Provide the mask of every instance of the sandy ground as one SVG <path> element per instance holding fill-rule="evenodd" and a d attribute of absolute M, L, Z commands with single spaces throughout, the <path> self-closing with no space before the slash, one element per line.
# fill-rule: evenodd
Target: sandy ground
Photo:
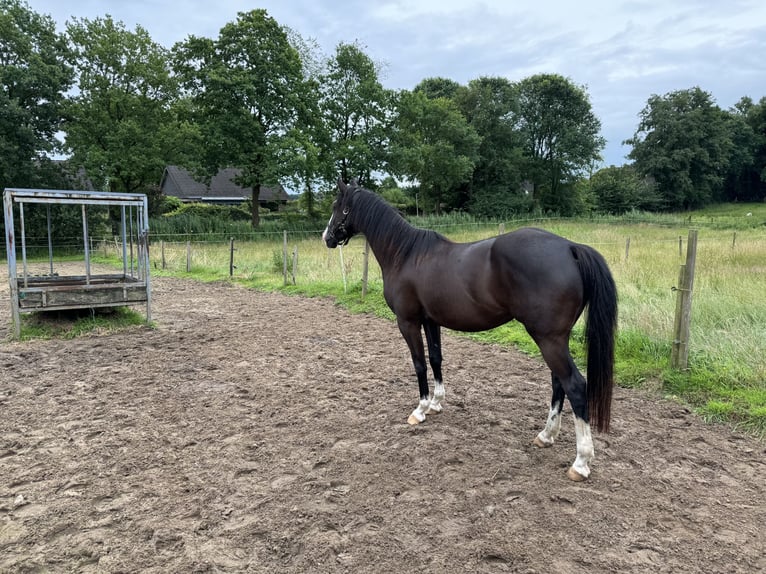
<path fill-rule="evenodd" d="M 0 289 L 0 545 L 0 572 L 302 572 L 405 573 L 412 572 L 629 573 L 766 572 L 766 444 L 721 426 L 706 425 L 683 407 L 634 390 L 616 389 L 611 434 L 595 436 L 596 456 L 588 482 L 572 484 L 564 474 L 576 454 L 569 406 L 558 444 L 543 451 L 530 445 L 548 415 L 549 374 L 541 363 L 514 351 L 446 335 L 443 341 L 447 398 L 445 412 L 414 428 L 404 422 L 417 402 L 417 385 L 405 345 L 393 323 L 367 316 L 352 316 L 329 301 L 260 293 L 236 286 L 154 278 L 154 329 L 143 327 L 67 340 L 8 342 L 10 310 L 5 268 Z"/>

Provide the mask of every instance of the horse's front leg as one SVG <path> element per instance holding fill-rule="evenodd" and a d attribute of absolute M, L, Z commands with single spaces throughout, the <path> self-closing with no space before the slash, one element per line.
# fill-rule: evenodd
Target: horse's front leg
<path fill-rule="evenodd" d="M 440 326 L 432 320 L 425 320 L 424 327 L 428 348 L 429 360 L 434 376 L 434 392 L 429 404 L 426 414 L 440 413 L 443 409 L 443 402 L 445 398 L 445 389 L 443 383 L 441 366 L 442 364 L 442 356 L 440 330 Z"/>
<path fill-rule="evenodd" d="M 429 392 L 427 377 L 427 368 L 425 360 L 425 355 L 421 331 L 421 324 L 413 321 L 408 321 L 398 318 L 397 321 L 399 328 L 408 346 L 411 353 L 412 359 L 418 382 L 420 398 L 418 406 L 411 414 L 408 419 L 408 424 L 415 425 L 424 422 L 430 405 Z"/>

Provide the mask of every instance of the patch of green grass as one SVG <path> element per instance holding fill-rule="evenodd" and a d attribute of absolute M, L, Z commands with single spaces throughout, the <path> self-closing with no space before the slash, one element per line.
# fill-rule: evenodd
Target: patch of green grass
<path fill-rule="evenodd" d="M 734 410 L 734 405 L 728 402 L 710 400 L 703 406 L 698 409 L 698 411 L 702 417 L 709 421 L 723 422 L 729 420 Z"/>
<path fill-rule="evenodd" d="M 749 431 L 762 437 L 766 436 L 766 406 L 754 406 L 749 409 L 747 418 L 742 421 L 742 427 Z"/>
<path fill-rule="evenodd" d="M 618 385 L 662 391 L 699 410 L 703 416 L 716 416 L 760 434 L 765 427 L 763 413 L 766 385 L 766 265 L 766 204 L 733 204 L 685 214 L 631 214 L 627 216 L 584 220 L 550 219 L 505 222 L 507 231 L 523 225 L 536 225 L 575 241 L 592 245 L 602 253 L 611 268 L 619 293 L 619 327 L 615 358 L 615 374 Z M 229 279 L 230 244 L 226 242 L 192 244 L 192 273 L 185 272 L 187 251 L 186 242 L 163 243 L 168 270 L 162 271 L 158 245 L 151 247 L 152 272 L 207 281 L 231 280 L 252 288 L 311 297 L 329 297 L 350 310 L 393 319 L 382 297 L 382 274 L 372 253 L 369 257 L 369 285 L 367 297 L 361 297 L 364 238 L 356 237 L 342 250 L 327 250 L 317 233 L 288 236 L 289 271 L 293 254 L 297 254 L 297 285 L 283 285 L 282 234 L 251 242 L 236 240 L 234 278 Z M 689 371 L 675 372 L 669 368 L 673 325 L 679 264 L 684 263 L 689 227 L 700 227 L 692 313 Z M 497 223 L 457 218 L 414 223 L 436 228 L 455 241 L 470 241 L 491 237 L 499 231 Z M 521 324 L 512 323 L 490 331 L 466 335 L 477 341 L 516 347 L 535 357 L 540 353 Z M 575 362 L 585 371 L 582 320 L 575 327 L 570 346 Z M 733 405 L 730 410 L 722 410 L 716 403 Z"/>
<path fill-rule="evenodd" d="M 541 357 L 539 349 L 536 344 L 527 332 L 523 325 L 515 321 L 513 321 L 499 327 L 486 331 L 470 333 L 464 333 L 456 332 L 456 334 L 463 335 L 473 340 L 485 343 L 496 344 L 507 346 L 512 346 L 526 354 L 536 357 Z"/>
<path fill-rule="evenodd" d="M 73 310 L 38 312 L 22 315 L 20 340 L 47 339 L 57 338 L 71 339 L 91 333 L 100 333 L 116 331 L 138 325 L 146 325 L 145 316 L 128 307 L 81 309 Z"/>

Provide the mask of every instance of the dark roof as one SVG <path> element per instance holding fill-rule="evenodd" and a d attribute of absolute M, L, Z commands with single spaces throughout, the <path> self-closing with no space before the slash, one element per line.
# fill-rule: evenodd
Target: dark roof
<path fill-rule="evenodd" d="M 220 170 L 211 180 L 209 185 L 194 179 L 193 175 L 186 169 L 178 166 L 167 166 L 164 171 L 161 183 L 161 191 L 168 196 L 174 196 L 186 201 L 222 200 L 227 199 L 239 199 L 243 201 L 252 197 L 252 187 L 243 188 L 233 182 L 234 178 L 242 172 L 240 168 L 225 168 Z M 286 201 L 290 199 L 282 184 L 275 187 L 261 186 L 259 197 L 259 202 Z"/>

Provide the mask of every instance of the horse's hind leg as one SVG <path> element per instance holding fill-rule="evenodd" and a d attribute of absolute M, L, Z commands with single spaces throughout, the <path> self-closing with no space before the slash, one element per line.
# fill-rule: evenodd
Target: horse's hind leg
<path fill-rule="evenodd" d="M 590 471 L 589 464 L 594 456 L 594 451 L 589 419 L 589 415 L 586 392 L 586 381 L 575 365 L 569 353 L 568 344 L 568 337 L 561 339 L 556 338 L 536 340 L 543 356 L 552 373 L 554 381 L 558 379 L 563 390 L 570 403 L 574 414 L 577 449 L 577 457 L 566 474 L 571 480 L 582 481 L 589 477 Z M 560 412 L 558 421 L 552 420 L 549 414 L 550 432 L 554 429 L 556 424 L 560 424 Z M 549 438 L 545 433 L 549 428 L 546 423 L 546 429 L 542 432 L 543 438 Z M 556 397 L 556 388 L 554 383 L 554 402 Z"/>
<path fill-rule="evenodd" d="M 537 446 L 543 448 L 552 446 L 560 431 L 561 425 L 561 416 L 565 395 L 563 388 L 560 381 L 556 376 L 552 374 L 552 399 L 549 413 L 545 428 L 537 435 L 533 442 Z"/>
<path fill-rule="evenodd" d="M 427 320 L 424 323 L 424 329 L 428 346 L 429 360 L 435 380 L 433 396 L 431 398 L 426 414 L 440 413 L 443 409 L 443 403 L 445 396 L 445 389 L 443 383 L 441 366 L 442 362 L 441 340 L 440 333 L 440 326 L 433 321 Z"/>

